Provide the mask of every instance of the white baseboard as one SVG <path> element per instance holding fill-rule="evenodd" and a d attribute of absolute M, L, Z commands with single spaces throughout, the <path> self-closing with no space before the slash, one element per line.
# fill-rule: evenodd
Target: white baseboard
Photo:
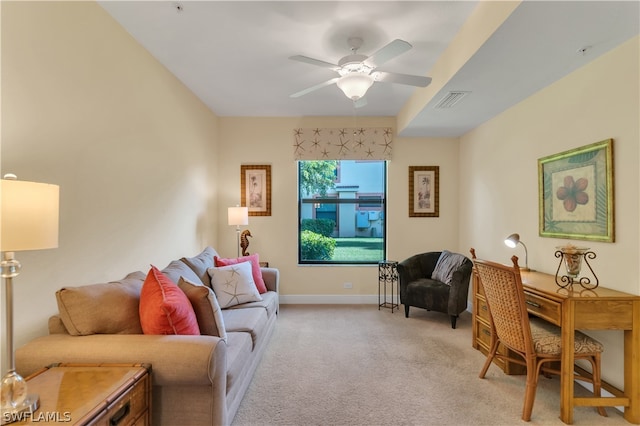
<path fill-rule="evenodd" d="M 280 295 L 279 300 L 280 304 L 369 304 L 378 305 L 378 295 L 372 295 Z"/>

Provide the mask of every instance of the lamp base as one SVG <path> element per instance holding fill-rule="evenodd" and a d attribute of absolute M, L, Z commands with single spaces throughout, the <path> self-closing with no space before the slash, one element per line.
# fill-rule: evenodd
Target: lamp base
<path fill-rule="evenodd" d="M 19 406 L 15 407 L 1 407 L 0 425 L 4 425 L 20 421 L 29 421 L 32 415 L 39 407 L 40 403 L 39 396 L 36 394 L 29 394 Z"/>

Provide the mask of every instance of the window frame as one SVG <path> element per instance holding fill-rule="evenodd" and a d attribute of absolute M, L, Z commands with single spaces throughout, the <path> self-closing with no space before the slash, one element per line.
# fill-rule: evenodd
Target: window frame
<path fill-rule="evenodd" d="M 367 199 L 362 203 L 363 199 L 359 196 L 351 199 L 340 198 L 333 194 L 323 197 L 313 194 L 308 198 L 301 198 L 300 189 L 300 179 L 301 163 L 307 161 L 314 161 L 312 160 L 297 160 L 297 171 L 298 224 L 297 235 L 298 266 L 310 265 L 337 266 L 343 265 L 347 266 L 352 265 L 378 265 L 379 262 L 386 260 L 387 254 L 387 210 L 388 184 L 388 160 L 375 160 L 382 163 L 382 192 L 363 192 L 362 195 L 368 197 L 372 196 L 379 197 L 380 202 L 378 206 L 370 206 L 362 208 L 360 204 L 365 204 L 370 203 L 371 199 Z M 302 246 L 301 241 L 303 204 L 317 204 L 352 204 L 356 213 L 360 211 L 378 211 L 380 215 L 381 225 L 381 233 L 382 253 L 381 259 L 370 261 L 310 260 L 302 259 Z M 339 232 L 340 209 L 337 206 L 336 211 L 337 221 L 333 231 Z M 335 182 L 340 183 L 340 176 L 341 160 L 338 160 L 338 177 Z M 312 207 L 313 211 L 313 216 L 315 219 L 315 207 Z M 356 161 L 354 164 L 360 163 Z"/>

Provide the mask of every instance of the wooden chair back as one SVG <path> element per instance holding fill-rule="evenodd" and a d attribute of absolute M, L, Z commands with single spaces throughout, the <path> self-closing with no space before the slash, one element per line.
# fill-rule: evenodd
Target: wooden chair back
<path fill-rule="evenodd" d="M 473 260 L 475 270 L 482 284 L 495 331 L 501 342 L 513 350 L 519 352 L 524 355 L 529 354 L 535 354 L 528 315 L 520 273 L 517 255 L 511 258 L 513 267 L 489 261 L 477 259 Z"/>

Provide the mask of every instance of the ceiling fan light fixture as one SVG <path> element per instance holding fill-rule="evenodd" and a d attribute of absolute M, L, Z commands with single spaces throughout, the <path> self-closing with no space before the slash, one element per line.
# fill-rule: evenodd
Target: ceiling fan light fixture
<path fill-rule="evenodd" d="M 356 101 L 364 96 L 375 80 L 373 76 L 367 73 L 361 72 L 352 72 L 341 77 L 336 83 L 346 96 L 354 101 Z"/>

